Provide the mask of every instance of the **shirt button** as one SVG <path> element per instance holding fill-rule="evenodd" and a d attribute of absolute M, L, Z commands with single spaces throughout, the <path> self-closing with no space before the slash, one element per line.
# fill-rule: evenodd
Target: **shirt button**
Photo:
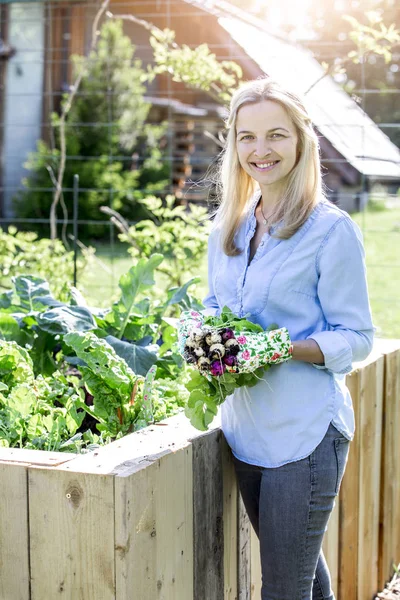
<path fill-rule="evenodd" d="M 260 246 L 263 246 L 264 244 L 263 240 L 261 243 L 260 241 Z"/>

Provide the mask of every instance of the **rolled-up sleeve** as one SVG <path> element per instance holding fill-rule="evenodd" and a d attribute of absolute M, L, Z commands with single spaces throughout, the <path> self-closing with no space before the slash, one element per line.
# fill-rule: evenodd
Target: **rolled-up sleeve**
<path fill-rule="evenodd" d="M 200 312 L 206 316 L 217 316 L 219 313 L 219 307 L 217 299 L 214 292 L 213 279 L 214 267 L 216 258 L 218 239 L 218 231 L 215 227 L 209 235 L 208 242 L 208 293 L 202 301 L 202 305 L 206 308 Z"/>
<path fill-rule="evenodd" d="M 355 222 L 346 216 L 335 223 L 327 234 L 320 247 L 316 259 L 316 266 L 318 277 L 318 297 L 326 322 L 325 330 L 312 333 L 307 339 L 315 339 L 324 356 L 324 363 L 322 367 L 335 373 L 344 374 L 352 371 L 352 362 L 364 360 L 372 351 L 374 331 L 368 295 L 365 260 L 365 255 L 361 230 Z M 321 365 L 313 365 L 320 369 Z"/>

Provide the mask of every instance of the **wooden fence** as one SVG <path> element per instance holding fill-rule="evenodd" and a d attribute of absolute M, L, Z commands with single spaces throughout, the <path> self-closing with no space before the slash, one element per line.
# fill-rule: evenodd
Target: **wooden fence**
<path fill-rule="evenodd" d="M 81 455 L 0 448 L 0 600 L 236 600 L 260 599 L 261 580 L 258 543 L 238 494 L 230 452 L 217 422 L 209 432 L 201 433 L 191 427 L 184 415 L 178 415 L 111 444 L 93 453 Z M 357 432 L 351 446 L 347 468 L 325 538 L 323 547 L 330 569 L 337 600 L 372 600 L 393 573 L 392 565 L 400 560 L 400 342 L 388 340 L 377 342 L 373 355 L 366 361 L 357 365 L 347 378 L 354 404 Z"/>

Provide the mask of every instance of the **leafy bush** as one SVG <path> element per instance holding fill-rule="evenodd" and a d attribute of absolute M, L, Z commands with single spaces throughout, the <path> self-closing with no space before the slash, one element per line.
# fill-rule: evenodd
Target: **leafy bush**
<path fill-rule="evenodd" d="M 207 209 L 193 204 L 187 209 L 183 206 L 174 206 L 174 196 L 167 196 L 164 205 L 160 198 L 148 197 L 142 200 L 142 204 L 147 207 L 153 219 L 143 220 L 118 237 L 123 241 L 131 243 L 131 247 L 128 251 L 135 259 L 141 256 L 148 257 L 153 253 L 160 253 L 164 258 L 163 266 L 158 269 L 167 277 L 168 285 L 174 285 L 181 286 L 186 273 L 198 272 L 202 264 L 207 247 L 207 241 L 210 230 L 210 223 Z"/>
<path fill-rule="evenodd" d="M 0 288 L 7 289 L 12 288 L 11 279 L 23 273 L 28 275 L 33 274 L 48 280 L 55 297 L 60 300 L 66 300 L 69 296 L 74 270 L 73 253 L 66 250 L 62 242 L 58 240 L 53 241 L 44 238 L 39 239 L 35 232 L 18 232 L 15 227 L 10 226 L 7 232 L 0 228 Z M 91 259 L 93 251 L 89 250 L 83 252 L 77 263 L 78 273 L 84 271 Z"/>

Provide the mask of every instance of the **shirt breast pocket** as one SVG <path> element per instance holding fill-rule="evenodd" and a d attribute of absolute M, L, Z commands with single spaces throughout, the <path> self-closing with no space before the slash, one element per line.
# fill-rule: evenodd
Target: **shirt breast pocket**
<path fill-rule="evenodd" d="M 297 319 L 304 319 L 308 321 L 311 317 L 318 318 L 320 311 L 320 302 L 318 296 L 318 279 L 316 273 L 306 267 L 301 271 L 297 270 L 291 265 L 287 265 L 288 269 L 284 266 L 276 276 L 271 289 L 271 300 L 274 306 L 280 304 L 281 308 L 290 318 Z"/>
<path fill-rule="evenodd" d="M 316 301 L 318 297 L 318 276 L 313 264 L 313 255 L 309 257 L 299 257 L 292 255 L 289 260 L 280 273 L 282 280 L 287 279 L 284 285 L 289 293 L 293 296 L 295 300 L 308 299 Z"/>

